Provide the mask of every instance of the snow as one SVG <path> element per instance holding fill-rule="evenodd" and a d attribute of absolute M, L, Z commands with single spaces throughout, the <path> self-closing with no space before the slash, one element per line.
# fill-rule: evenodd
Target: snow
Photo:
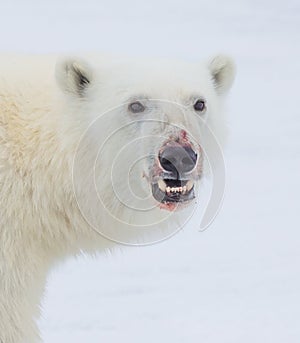
<path fill-rule="evenodd" d="M 300 339 L 300 231 L 299 209 L 300 179 L 300 114 L 298 105 L 300 73 L 300 5 L 298 0 L 277 1 L 195 0 L 110 1 L 105 0 L 24 2 L 3 0 L 0 13 L 1 51 L 38 52 L 100 51 L 124 54 L 167 56 L 196 60 L 222 50 L 234 56 L 238 66 L 238 76 L 228 102 L 230 113 L 230 141 L 226 150 L 227 184 L 223 208 L 211 227 L 202 233 L 198 231 L 198 218 L 194 219 L 184 230 L 171 239 L 159 244 L 141 248 L 122 248 L 114 256 L 84 257 L 69 261 L 53 272 L 49 279 L 40 326 L 44 342 L 149 342 L 262 343 L 298 343 Z"/>

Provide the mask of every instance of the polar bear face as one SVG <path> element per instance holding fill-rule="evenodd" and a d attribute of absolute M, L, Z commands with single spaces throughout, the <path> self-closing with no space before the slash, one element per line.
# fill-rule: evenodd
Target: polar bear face
<path fill-rule="evenodd" d="M 65 94 L 67 101 L 72 103 L 73 112 L 77 112 L 76 107 L 80 108 L 79 121 L 86 121 L 91 129 L 82 155 L 82 159 L 87 161 L 87 155 L 91 156 L 92 162 L 89 167 L 96 175 L 95 180 L 99 180 L 99 188 L 97 193 L 105 194 L 110 200 L 109 208 L 117 207 L 112 198 L 118 199 L 122 205 L 131 208 L 142 202 L 153 205 L 157 208 L 173 212 L 186 207 L 194 202 L 196 184 L 201 178 L 205 169 L 205 155 L 209 158 L 208 146 L 213 138 L 222 143 L 225 136 L 225 119 L 220 110 L 224 96 L 231 87 L 234 77 L 234 65 L 231 59 L 225 56 L 220 55 L 205 63 L 196 63 L 144 62 L 106 64 L 94 67 L 80 60 L 69 59 L 58 63 L 56 72 L 58 83 Z M 95 147 L 95 154 L 91 153 Z"/>

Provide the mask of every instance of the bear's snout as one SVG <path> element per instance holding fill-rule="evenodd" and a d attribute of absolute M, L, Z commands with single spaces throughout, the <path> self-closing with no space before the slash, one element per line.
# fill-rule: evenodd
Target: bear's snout
<path fill-rule="evenodd" d="M 180 175 L 191 172 L 196 166 L 197 162 L 197 153 L 189 146 L 183 146 L 178 144 L 174 146 L 167 146 L 160 151 L 159 157 L 159 161 L 162 167 L 165 171 L 170 172 L 178 177 Z"/>

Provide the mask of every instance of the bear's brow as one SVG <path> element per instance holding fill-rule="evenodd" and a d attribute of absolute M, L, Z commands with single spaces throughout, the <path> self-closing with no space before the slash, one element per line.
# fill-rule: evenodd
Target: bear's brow
<path fill-rule="evenodd" d="M 127 101 L 127 103 L 131 103 L 135 101 L 145 101 L 149 100 L 149 97 L 147 95 L 143 94 L 137 94 L 139 95 L 130 96 Z"/>

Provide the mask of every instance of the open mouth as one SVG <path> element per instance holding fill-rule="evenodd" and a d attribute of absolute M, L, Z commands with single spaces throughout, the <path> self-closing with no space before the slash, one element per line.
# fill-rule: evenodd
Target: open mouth
<path fill-rule="evenodd" d="M 154 198 L 158 201 L 163 204 L 170 203 L 185 203 L 190 201 L 195 198 L 194 187 L 194 181 L 190 180 L 170 179 L 159 179 L 157 183 L 152 183 L 152 193 Z"/>
<path fill-rule="evenodd" d="M 155 200 L 159 202 L 159 208 L 172 211 L 185 207 L 182 205 L 189 204 L 195 197 L 195 189 L 194 185 L 195 181 L 199 179 L 201 175 L 202 157 L 200 154 L 200 149 L 196 150 L 186 137 L 186 132 L 182 130 L 178 138 L 174 140 L 171 138 L 163 144 L 153 165 L 150 172 L 150 178 L 152 190 L 152 194 Z"/>

